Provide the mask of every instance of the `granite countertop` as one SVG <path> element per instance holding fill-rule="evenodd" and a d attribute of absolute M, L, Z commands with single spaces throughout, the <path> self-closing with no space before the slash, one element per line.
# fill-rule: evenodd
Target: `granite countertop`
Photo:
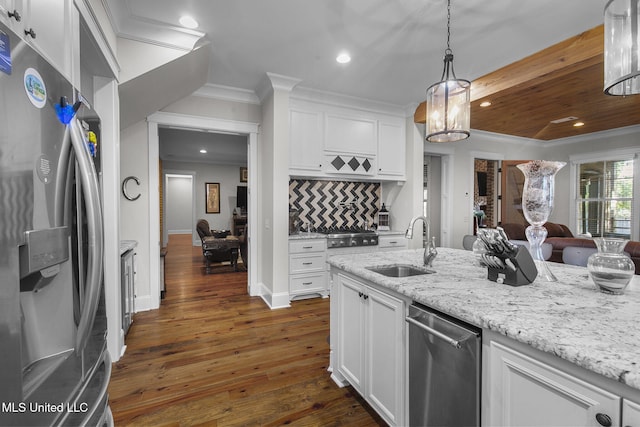
<path fill-rule="evenodd" d="M 540 350 L 553 354 L 582 367 L 640 390 L 640 328 L 637 324 L 640 313 L 640 276 L 636 276 L 623 295 L 610 295 L 599 292 L 589 277 L 586 268 L 554 263 L 547 263 L 559 282 L 547 282 L 538 278 L 532 284 L 516 287 L 500 284 L 487 280 L 487 269 L 474 265 L 473 252 L 448 248 L 437 248 L 438 255 L 433 264 L 434 274 L 400 278 L 388 278 L 364 268 L 399 263 L 421 266 L 423 249 L 330 256 L 328 263 L 376 284 L 475 325 L 492 330 Z"/>

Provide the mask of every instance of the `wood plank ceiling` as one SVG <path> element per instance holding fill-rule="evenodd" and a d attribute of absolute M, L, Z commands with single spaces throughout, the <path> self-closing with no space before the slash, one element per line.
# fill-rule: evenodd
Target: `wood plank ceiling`
<path fill-rule="evenodd" d="M 604 29 L 601 25 L 474 80 L 471 86 L 471 128 L 474 129 L 547 141 L 640 124 L 640 95 L 624 97 L 604 95 L 603 91 L 604 73 Z M 426 104 L 422 102 L 413 116 L 416 123 L 425 123 Z M 577 118 L 560 123 L 550 122 L 568 117 Z M 482 101 L 491 101 L 490 107 L 480 107 Z M 578 127 L 572 126 L 577 121 L 584 122 L 584 126 Z"/>

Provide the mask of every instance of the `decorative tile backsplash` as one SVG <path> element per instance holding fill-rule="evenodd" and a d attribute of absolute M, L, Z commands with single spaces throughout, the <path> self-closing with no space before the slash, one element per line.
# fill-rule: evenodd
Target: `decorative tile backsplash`
<path fill-rule="evenodd" d="M 289 185 L 289 208 L 298 210 L 300 220 L 305 228 L 308 223 L 312 228 L 325 227 L 341 227 L 362 226 L 365 222 L 368 226 L 377 221 L 377 213 L 380 207 L 381 188 L 380 183 L 364 182 L 291 179 Z"/>

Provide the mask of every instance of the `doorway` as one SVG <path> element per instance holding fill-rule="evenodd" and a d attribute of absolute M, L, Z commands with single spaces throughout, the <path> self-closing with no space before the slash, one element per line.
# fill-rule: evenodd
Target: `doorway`
<path fill-rule="evenodd" d="M 248 260 L 257 259 L 257 241 L 254 237 L 257 229 L 257 192 L 250 189 L 257 188 L 257 162 L 258 124 L 252 123 L 185 115 L 173 113 L 158 112 L 148 117 L 148 176 L 149 188 L 160 188 L 159 135 L 159 126 L 166 126 L 185 129 L 197 129 L 209 132 L 229 133 L 244 135 L 247 141 L 247 158 L 248 218 Z M 150 293 L 153 299 L 151 308 L 158 308 L 160 304 L 160 208 L 159 192 L 151 191 L 149 195 L 149 249 L 150 253 L 149 266 Z M 257 267 L 255 262 L 249 262 L 247 292 L 252 296 L 260 295 L 260 288 L 257 278 Z"/>
<path fill-rule="evenodd" d="M 188 234 L 192 236 L 195 222 L 195 200 L 194 196 L 195 186 L 195 173 L 188 173 L 176 171 L 164 171 L 163 196 L 161 207 L 161 217 L 163 234 L 162 239 L 162 245 L 164 246 L 168 243 L 170 234 Z"/>

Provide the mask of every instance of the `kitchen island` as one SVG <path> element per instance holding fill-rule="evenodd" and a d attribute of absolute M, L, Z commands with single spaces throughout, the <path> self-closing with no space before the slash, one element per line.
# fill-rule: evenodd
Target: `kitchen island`
<path fill-rule="evenodd" d="M 615 389 L 619 383 L 623 389 L 613 390 L 620 395 L 630 396 L 637 402 L 640 395 L 640 331 L 638 320 L 640 313 L 640 285 L 636 276 L 623 295 L 611 295 L 598 292 L 588 275 L 586 268 L 550 263 L 550 267 L 559 282 L 546 282 L 538 278 L 530 285 L 512 287 L 487 280 L 487 269 L 476 265 L 472 252 L 438 247 L 438 256 L 433 264 L 434 274 L 397 278 L 383 276 L 365 268 L 395 264 L 422 265 L 422 250 L 409 250 L 393 252 L 335 256 L 328 259 L 333 272 L 342 272 L 407 301 L 415 301 L 482 328 L 483 335 L 507 337 L 519 346 L 536 349 L 554 359 L 559 358 L 590 373 L 595 373 L 611 382 Z M 483 378 L 483 393 L 487 392 L 488 378 Z M 487 368 L 487 361 L 483 359 L 483 377 Z"/>

